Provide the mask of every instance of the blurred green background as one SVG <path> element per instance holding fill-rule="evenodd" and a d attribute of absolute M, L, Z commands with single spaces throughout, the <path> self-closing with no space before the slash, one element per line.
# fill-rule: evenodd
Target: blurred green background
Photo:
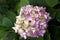
<path fill-rule="evenodd" d="M 45 33 L 44 37 L 34 38 L 29 38 L 25 40 L 29 40 L 60 40 L 60 0 L 0 0 L 0 40 L 24 40 L 23 38 L 20 38 L 18 34 L 16 34 L 12 28 L 14 25 L 16 17 L 19 13 L 21 7 L 29 4 L 36 6 L 41 6 L 46 7 L 46 11 L 50 13 L 50 16 L 53 18 L 49 21 L 48 26 L 48 28 L 46 33 Z"/>

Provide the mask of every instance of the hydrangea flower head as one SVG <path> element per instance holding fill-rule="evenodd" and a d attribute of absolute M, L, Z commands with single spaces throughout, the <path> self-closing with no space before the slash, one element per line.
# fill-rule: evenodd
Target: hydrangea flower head
<path fill-rule="evenodd" d="M 20 11 L 20 13 L 16 18 L 15 28 L 14 26 L 13 28 L 15 31 L 17 33 L 22 37 L 25 39 L 28 37 L 35 37 L 44 36 L 45 33 L 47 28 L 47 24 L 48 22 L 51 18 L 49 15 L 49 13 L 45 11 L 45 8 L 36 6 L 28 5 L 23 7 L 22 7 Z"/>

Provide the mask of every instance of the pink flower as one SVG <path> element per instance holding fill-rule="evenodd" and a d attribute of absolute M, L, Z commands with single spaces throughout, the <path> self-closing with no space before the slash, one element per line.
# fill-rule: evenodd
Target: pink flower
<path fill-rule="evenodd" d="M 48 22 L 51 18 L 49 15 L 49 13 L 45 11 L 46 8 L 35 6 L 33 7 L 32 5 L 29 5 L 22 7 L 20 11 L 20 13 L 17 17 L 16 20 L 15 27 L 12 28 L 15 30 L 16 34 L 17 33 L 22 37 L 25 39 L 28 37 L 35 37 L 44 36 L 45 33 L 47 28 L 47 24 Z"/>

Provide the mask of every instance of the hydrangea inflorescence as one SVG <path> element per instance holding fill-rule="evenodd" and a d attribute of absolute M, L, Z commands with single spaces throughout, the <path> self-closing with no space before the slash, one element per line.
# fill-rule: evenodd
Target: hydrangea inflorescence
<path fill-rule="evenodd" d="M 36 6 L 28 5 L 23 7 L 22 7 L 20 11 L 20 13 L 16 18 L 15 28 L 14 26 L 13 28 L 15 31 L 17 33 L 22 37 L 25 39 L 28 37 L 35 37 L 44 36 L 45 33 L 47 28 L 47 24 L 48 22 L 51 18 L 49 15 L 49 13 L 45 11 L 46 8 Z"/>

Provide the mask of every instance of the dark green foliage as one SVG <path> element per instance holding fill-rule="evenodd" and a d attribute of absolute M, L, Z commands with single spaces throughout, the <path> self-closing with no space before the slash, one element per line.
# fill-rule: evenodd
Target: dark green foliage
<path fill-rule="evenodd" d="M 57 10 L 56 11 L 56 17 L 57 21 L 59 21 L 60 23 L 60 9 L 59 9 Z"/>
<path fill-rule="evenodd" d="M 29 0 L 29 2 L 31 5 L 40 6 L 47 6 L 45 0 Z"/>
<path fill-rule="evenodd" d="M 45 0 L 47 4 L 49 7 L 53 7 L 57 4 L 58 4 L 59 1 L 57 0 Z"/>
<path fill-rule="evenodd" d="M 15 40 L 15 38 L 16 34 L 13 32 L 10 32 L 6 33 L 6 34 L 3 39 L 4 40 Z"/>

